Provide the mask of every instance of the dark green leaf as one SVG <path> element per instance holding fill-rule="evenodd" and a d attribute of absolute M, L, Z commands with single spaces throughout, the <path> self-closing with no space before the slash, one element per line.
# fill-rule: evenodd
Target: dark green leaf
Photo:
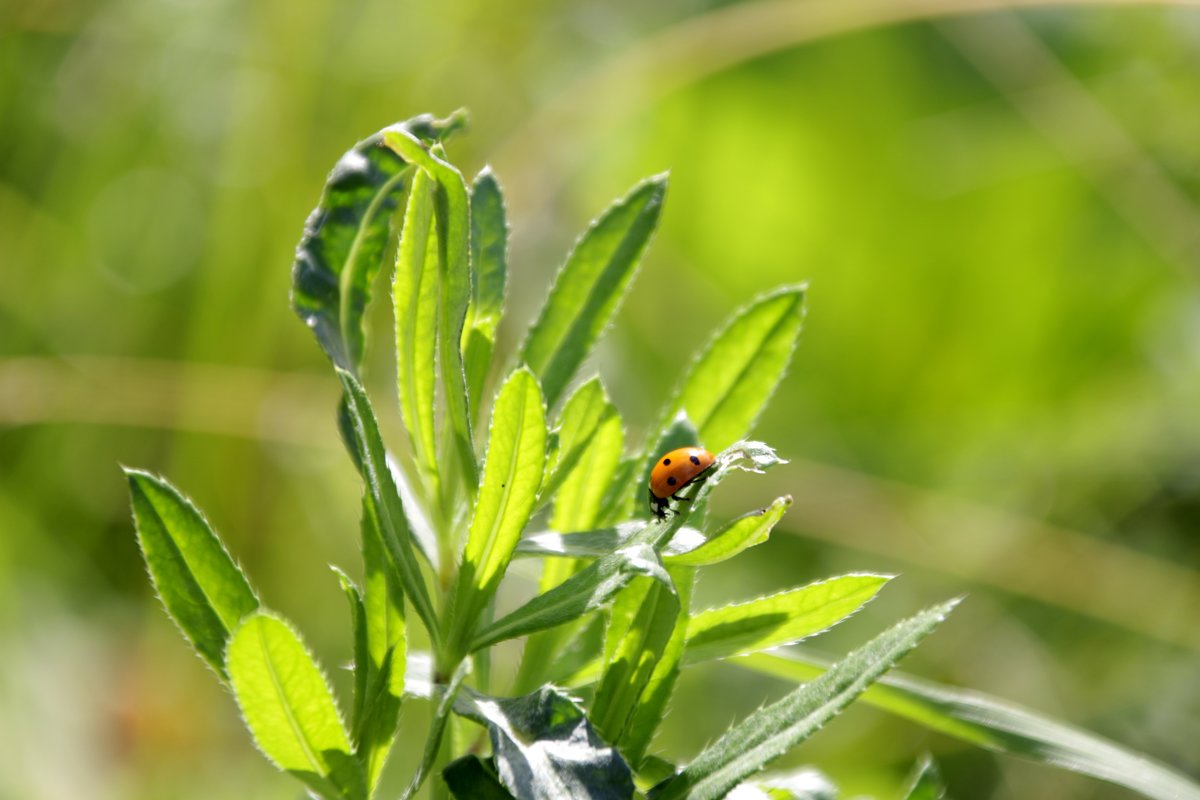
<path fill-rule="evenodd" d="M 221 676 L 225 676 L 224 655 L 230 634 L 243 617 L 256 609 L 260 603 L 246 579 L 208 523 L 194 505 L 165 480 L 140 470 L 126 469 L 139 544 L 155 587 L 168 613 L 197 651 Z"/>
<path fill-rule="evenodd" d="M 928 728 L 991 750 L 1013 754 L 1104 780 L 1158 800 L 1200 800 L 1200 785 L 1169 768 L 1103 738 L 982 693 L 950 687 L 893 672 L 863 694 L 862 701 L 910 720 Z M 729 662 L 736 665 L 795 681 L 810 681 L 828 671 L 830 662 L 796 648 L 776 653 L 757 653 Z"/>
<path fill-rule="evenodd" d="M 810 736 L 848 705 L 934 629 L 957 604 L 955 600 L 934 607 L 898 624 L 850 654 L 819 678 L 800 687 L 779 701 L 754 713 L 728 731 L 707 748 L 678 775 L 657 786 L 649 795 L 654 800 L 673 800 L 678 797 L 693 800 L 718 800 L 744 779 Z"/>
<path fill-rule="evenodd" d="M 631 770 L 615 748 L 608 746 L 598 735 L 577 704 L 557 689 L 546 686 L 531 694 L 514 698 L 473 697 L 467 714 L 488 727 L 498 778 L 513 796 L 528 800 L 631 800 L 634 788 Z"/>
<path fill-rule="evenodd" d="M 373 280 L 381 265 L 387 243 L 392 216 L 403 193 L 403 180 L 407 165 L 403 159 L 382 144 L 386 131 L 404 129 L 429 140 L 442 139 L 461 125 L 461 115 L 440 122 L 427 115 L 388 127 L 354 146 L 340 158 L 329 175 L 318 204 L 308 218 L 295 256 L 292 279 L 292 305 L 296 312 L 314 332 L 320 344 L 335 365 L 357 374 L 366 348 L 362 319 L 370 298 Z"/>
<path fill-rule="evenodd" d="M 468 755 L 451 762 L 443 771 L 443 777 L 455 800 L 516 800 L 500 782 L 495 772 L 477 756 Z"/>
<path fill-rule="evenodd" d="M 643 252 L 657 225 L 666 188 L 666 176 L 657 176 L 638 185 L 624 198 L 616 202 L 597 219 L 577 243 L 560 272 L 536 322 L 532 326 L 521 350 L 521 359 L 541 380 L 548 404 L 553 407 L 615 312 L 632 279 Z"/>
<path fill-rule="evenodd" d="M 349 741 L 327 682 L 296 632 L 283 620 L 267 612 L 259 611 L 247 617 L 234 633 L 229 645 L 227 661 L 231 685 L 245 721 L 261 751 L 280 768 L 294 775 L 323 797 L 348 800 L 366 800 L 367 789 L 360 765 L 351 754 Z"/>
<path fill-rule="evenodd" d="M 910 778 L 908 791 L 905 796 L 905 800 L 942 800 L 945 796 L 945 788 L 936 764 L 931 757 L 926 754 L 917 765 L 913 774 Z"/>

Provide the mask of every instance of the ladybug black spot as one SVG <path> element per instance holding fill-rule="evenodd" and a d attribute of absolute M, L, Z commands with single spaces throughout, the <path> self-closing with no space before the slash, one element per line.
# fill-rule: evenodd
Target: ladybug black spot
<path fill-rule="evenodd" d="M 671 460 L 668 458 L 663 460 L 663 462 L 662 462 L 664 466 L 668 466 L 671 464 Z"/>
<path fill-rule="evenodd" d="M 700 460 L 697 456 L 693 455 L 691 456 L 690 457 L 690 461 L 695 465 L 699 466 L 701 462 L 700 461 Z"/>
<path fill-rule="evenodd" d="M 676 485 L 677 481 L 677 479 L 673 476 L 669 477 L 668 477 L 667 481 L 668 485 L 672 486 Z"/>

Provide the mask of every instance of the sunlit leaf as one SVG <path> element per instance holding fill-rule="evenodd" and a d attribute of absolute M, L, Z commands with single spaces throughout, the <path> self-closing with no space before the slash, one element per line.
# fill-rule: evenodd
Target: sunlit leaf
<path fill-rule="evenodd" d="M 548 405 L 554 405 L 614 314 L 633 277 L 641 257 L 658 222 L 667 183 L 665 176 L 656 176 L 638 185 L 624 198 L 616 202 L 597 219 L 576 244 L 556 278 L 554 285 L 521 349 L 521 360 L 531 368 L 541 381 Z"/>
<path fill-rule="evenodd" d="M 538 499 L 542 505 L 549 500 L 578 467 L 581 474 L 575 483 L 600 484 L 601 490 L 620 456 L 620 419 L 615 408 L 608 399 L 599 378 L 593 378 L 579 387 L 565 403 L 552 439 L 553 443 L 546 467 L 546 476 Z M 602 445 L 607 451 L 592 446 L 595 439 L 604 429 Z M 584 456 L 596 456 L 597 464 Z M 616 443 L 615 453 L 611 448 Z"/>
<path fill-rule="evenodd" d="M 872 574 L 848 574 L 746 602 L 708 610 L 692 616 L 688 626 L 685 663 L 692 664 L 703 661 L 728 657 L 789 644 L 827 629 L 854 613 L 875 596 L 892 576 Z"/>
<path fill-rule="evenodd" d="M 242 572 L 197 508 L 164 479 L 139 470 L 126 469 L 139 544 L 155 587 L 168 613 L 201 656 L 221 675 L 225 676 L 224 655 L 230 634 L 243 617 L 256 609 L 259 601 Z"/>
<path fill-rule="evenodd" d="M 451 607 L 451 635 L 458 654 L 464 653 L 471 640 L 474 626 L 496 590 L 534 507 L 543 475 L 547 432 L 542 395 L 536 379 L 528 369 L 520 368 L 511 375 L 500 391 L 493 410 L 484 472 L 471 523 Z"/>
<path fill-rule="evenodd" d="M 295 776 L 323 797 L 356 800 L 367 797 L 366 783 L 359 763 L 352 755 L 348 738 L 327 682 L 296 632 L 283 620 L 267 612 L 259 611 L 246 618 L 234 633 L 228 649 L 227 662 L 231 684 L 245 721 L 261 751 L 280 768 Z"/>
<path fill-rule="evenodd" d="M 805 287 L 799 286 L 780 289 L 756 301 L 733 316 L 698 356 L 662 415 L 662 420 L 669 421 L 684 411 L 700 435 L 700 444 L 715 452 L 746 436 L 788 368 L 803 323 Z"/>
<path fill-rule="evenodd" d="M 782 699 L 754 713 L 730 729 L 703 751 L 678 775 L 658 785 L 648 796 L 654 800 L 718 800 L 742 781 L 810 736 L 848 705 L 914 647 L 939 624 L 956 604 L 955 600 L 931 608 L 898 624 L 847 656 L 819 678 L 800 687 Z"/>
<path fill-rule="evenodd" d="M 698 567 L 712 565 L 729 559 L 749 548 L 767 540 L 772 529 L 782 517 L 792 502 L 790 495 L 776 499 L 769 507 L 754 511 L 735 519 L 699 546 L 686 552 L 665 556 L 669 565 Z"/>

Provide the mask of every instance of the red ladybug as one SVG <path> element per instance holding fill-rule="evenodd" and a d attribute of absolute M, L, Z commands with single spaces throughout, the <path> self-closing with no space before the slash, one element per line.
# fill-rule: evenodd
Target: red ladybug
<path fill-rule="evenodd" d="M 651 472 L 649 482 L 649 502 L 652 512 L 660 519 L 664 519 L 669 499 L 711 467 L 715 462 L 714 454 L 701 447 L 685 447 L 670 451 L 658 459 Z"/>

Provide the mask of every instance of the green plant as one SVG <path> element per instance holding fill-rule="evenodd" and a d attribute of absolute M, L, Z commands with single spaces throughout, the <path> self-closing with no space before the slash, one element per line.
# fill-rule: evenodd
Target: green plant
<path fill-rule="evenodd" d="M 165 608 L 233 695 L 261 752 L 322 798 L 366 799 L 376 793 L 406 696 L 427 697 L 435 706 L 421 764 L 403 796 L 412 797 L 429 778 L 433 795 L 463 798 L 682 798 L 830 796 L 827 783 L 796 774 L 754 779 L 756 774 L 858 698 L 981 746 L 1018 753 L 1118 783 L 1157 798 L 1198 798 L 1200 789 L 1180 776 L 1100 739 L 990 699 L 885 673 L 947 616 L 956 600 L 914 614 L 832 665 L 795 650 L 770 652 L 835 626 L 875 596 L 891 576 L 852 573 L 727 607 L 697 612 L 690 605 L 696 572 L 765 541 L 792 501 L 786 496 L 721 526 L 708 523 L 707 497 L 733 471 L 761 472 L 782 462 L 768 445 L 744 439 L 787 369 L 803 321 L 804 287 L 783 287 L 737 311 L 691 363 L 646 440 L 629 447 L 622 421 L 597 377 L 575 384 L 578 371 L 627 290 L 660 215 L 667 180 L 651 177 L 605 211 L 577 242 L 515 359 L 516 367 L 497 371 L 496 333 L 505 297 L 507 224 L 500 185 L 486 169 L 470 187 L 445 156 L 443 141 L 463 123 L 459 114 L 445 121 L 423 116 L 388 128 L 357 145 L 338 162 L 305 228 L 294 266 L 293 304 L 332 361 L 344 393 L 337 417 L 350 458 L 362 477 L 362 582 L 337 572 L 351 610 L 354 694 L 346 723 L 327 681 L 293 626 L 266 608 L 200 512 L 167 482 L 143 471 L 128 470 L 138 540 Z M 804 682 L 790 694 L 732 727 L 684 767 L 649 754 L 681 668 L 735 656 L 747 668 Z M 393 282 L 399 409 L 408 442 L 397 458 L 387 447 L 360 376 L 365 350 L 363 319 L 398 216 L 401 220 Z M 718 454 L 703 480 L 687 484 L 664 519 L 652 518 L 643 500 L 649 467 L 660 452 L 701 441 Z M 513 558 L 544 558 L 539 594 L 514 610 L 497 614 L 495 594 Z M 526 642 L 513 687 L 498 692 L 491 672 L 490 647 L 521 636 Z M 943 791 L 935 767 L 927 761 L 916 771 L 908 797 L 939 797 Z M 493 374 L 503 372 L 484 434 L 481 414 Z M 474 723 L 486 733 L 491 755 L 479 756 Z M 549 531 L 526 530 L 543 520 Z"/>

